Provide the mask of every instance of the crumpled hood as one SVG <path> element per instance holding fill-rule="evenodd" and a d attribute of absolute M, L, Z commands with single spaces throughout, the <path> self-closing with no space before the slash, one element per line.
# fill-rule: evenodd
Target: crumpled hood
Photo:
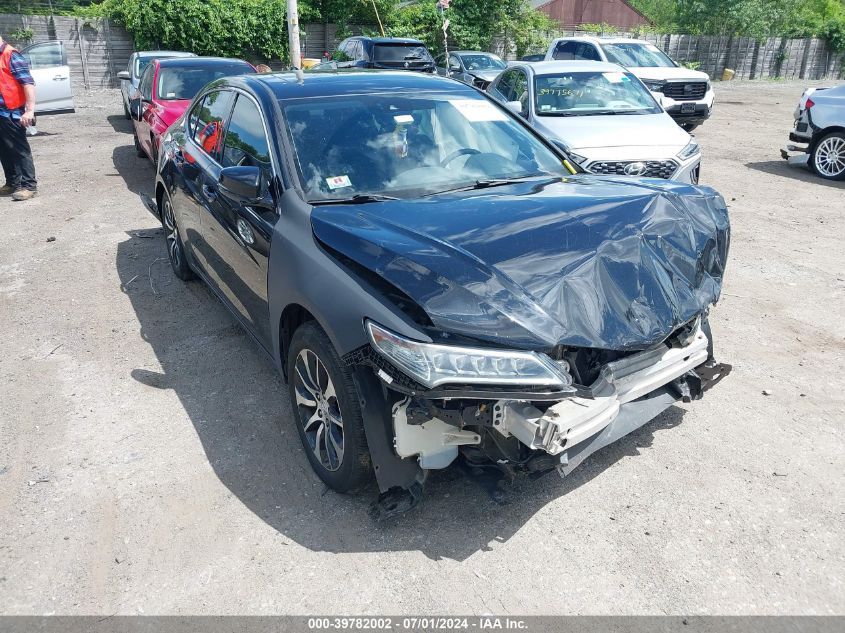
<path fill-rule="evenodd" d="M 317 206 L 312 211 L 312 227 L 317 240 L 389 281 L 421 306 L 438 329 L 507 346 L 540 350 L 559 345 L 625 350 L 642 349 L 660 341 L 718 300 L 729 246 L 729 220 L 724 201 L 713 189 L 648 180 L 630 182 L 582 176 L 566 180 L 550 179 L 413 200 L 338 206 Z"/>
<path fill-rule="evenodd" d="M 503 70 L 467 70 L 467 73 L 481 80 L 489 83 L 496 79 Z"/>

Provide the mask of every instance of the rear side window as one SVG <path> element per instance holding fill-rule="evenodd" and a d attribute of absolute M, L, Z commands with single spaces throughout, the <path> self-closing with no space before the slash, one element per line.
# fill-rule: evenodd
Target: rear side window
<path fill-rule="evenodd" d="M 558 43 L 553 53 L 554 60 L 583 60 L 600 61 L 601 59 L 596 47 L 589 43 L 574 41 L 571 40 Z"/>
<path fill-rule="evenodd" d="M 222 159 L 222 167 L 239 166 L 248 166 L 259 167 L 265 180 L 269 181 L 272 176 L 269 142 L 264 129 L 263 118 L 256 104 L 247 97 L 240 95 L 237 99 L 229 124 L 226 131 Z"/>
<path fill-rule="evenodd" d="M 230 111 L 232 99 L 232 93 L 228 91 L 215 91 L 207 94 L 196 105 L 191 113 L 190 122 L 193 140 L 198 145 L 213 158 L 217 159 L 222 138 L 226 118 Z"/>

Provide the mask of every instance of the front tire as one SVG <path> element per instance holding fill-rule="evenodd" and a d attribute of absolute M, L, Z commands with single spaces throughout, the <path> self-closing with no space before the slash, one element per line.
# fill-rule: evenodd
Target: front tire
<path fill-rule="evenodd" d="M 320 479 L 335 491 L 343 493 L 357 491 L 372 479 L 371 461 L 365 437 L 359 396 L 349 367 L 342 362 L 329 338 L 316 322 L 309 321 L 297 329 L 291 342 L 287 360 L 288 385 L 291 407 L 302 443 L 311 466 Z"/>
<path fill-rule="evenodd" d="M 830 180 L 845 180 L 845 133 L 839 132 L 833 132 L 823 136 L 814 144 L 810 156 L 810 164 L 814 172 L 822 178 Z"/>
<path fill-rule="evenodd" d="M 169 196 L 166 192 L 162 194 L 161 206 L 162 204 L 161 214 L 162 224 L 164 228 L 168 253 L 168 257 L 174 274 L 180 279 L 184 281 L 188 281 L 194 278 L 194 274 L 187 261 L 184 243 L 182 239 L 176 222 L 172 204 Z"/>
<path fill-rule="evenodd" d="M 123 105 L 124 113 L 126 119 L 129 120 L 131 119 L 131 115 L 125 101 L 123 101 Z"/>
<path fill-rule="evenodd" d="M 686 131 L 688 133 L 690 133 L 696 129 L 699 125 L 697 124 L 692 124 L 686 123 L 688 124 L 681 124 L 680 127 Z"/>

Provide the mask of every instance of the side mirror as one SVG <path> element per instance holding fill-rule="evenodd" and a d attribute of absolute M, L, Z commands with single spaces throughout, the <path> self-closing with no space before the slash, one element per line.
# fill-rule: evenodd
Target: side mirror
<path fill-rule="evenodd" d="M 454 65 L 450 65 L 449 67 L 449 71 L 453 73 L 459 73 L 462 71 L 461 70 L 460 66 Z"/>
<path fill-rule="evenodd" d="M 220 187 L 230 193 L 240 198 L 251 201 L 258 200 L 261 196 L 261 171 L 258 167 L 252 166 L 234 166 L 223 168 L 220 173 L 219 180 Z"/>
<path fill-rule="evenodd" d="M 120 80 L 127 80 L 127 81 L 131 79 L 130 75 L 128 71 L 121 71 L 117 73 L 117 78 Z"/>
<path fill-rule="evenodd" d="M 505 104 L 507 108 L 516 113 L 526 118 L 528 117 L 528 113 L 521 101 L 510 101 Z"/>

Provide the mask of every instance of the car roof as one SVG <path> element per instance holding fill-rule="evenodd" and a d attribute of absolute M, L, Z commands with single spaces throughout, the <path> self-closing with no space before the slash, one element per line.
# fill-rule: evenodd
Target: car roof
<path fill-rule="evenodd" d="M 370 41 L 374 43 L 388 43 L 411 44 L 415 44 L 424 45 L 420 40 L 412 38 L 394 37 L 381 37 L 359 36 L 353 36 L 351 39 L 363 40 Z"/>
<path fill-rule="evenodd" d="M 157 60 L 161 68 L 188 67 L 193 68 L 207 66 L 218 66 L 222 64 L 239 64 L 251 66 L 248 62 L 240 59 L 221 57 L 176 57 L 172 58 L 166 58 Z"/>
<path fill-rule="evenodd" d="M 572 40 L 577 41 L 583 41 L 596 44 L 607 43 L 625 43 L 650 44 L 650 42 L 643 40 L 625 37 L 613 36 L 572 36 L 556 38 L 552 43 L 555 44 L 561 41 L 568 41 Z"/>
<path fill-rule="evenodd" d="M 289 72 L 247 75 L 222 79 L 221 83 L 235 86 L 245 85 L 254 89 L 259 85 L 263 85 L 278 99 L 292 99 L 316 97 L 367 94 L 371 93 L 428 91 L 433 92 L 448 92 L 458 95 L 477 95 L 478 91 L 466 84 L 437 75 L 405 71 L 363 70 L 340 70 L 309 73 Z"/>
<path fill-rule="evenodd" d="M 485 55 L 497 57 L 501 57 L 494 53 L 484 51 L 474 50 L 455 50 L 453 51 L 449 51 L 450 54 L 462 55 L 466 55 L 470 54 L 475 55 Z"/>
<path fill-rule="evenodd" d="M 194 53 L 182 51 L 164 50 L 154 50 L 148 51 L 138 51 L 134 53 L 138 58 L 159 57 L 163 56 L 172 57 L 197 57 Z"/>
<path fill-rule="evenodd" d="M 615 63 L 581 60 L 553 60 L 551 61 L 543 61 L 528 63 L 524 63 L 524 66 L 531 69 L 531 71 L 538 75 L 562 72 L 628 72 L 623 68 Z"/>

